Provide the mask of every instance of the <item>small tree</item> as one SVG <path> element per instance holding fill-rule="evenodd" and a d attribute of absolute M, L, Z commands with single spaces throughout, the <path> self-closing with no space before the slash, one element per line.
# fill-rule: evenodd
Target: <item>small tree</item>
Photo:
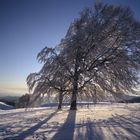
<path fill-rule="evenodd" d="M 69 86 L 70 84 L 69 80 L 69 76 L 67 76 L 66 71 L 64 71 L 62 66 L 60 64 L 60 58 L 55 51 L 55 49 L 50 49 L 52 48 L 45 47 L 38 55 L 37 57 L 39 61 L 44 63 L 43 67 L 42 68 L 39 73 L 34 73 L 30 74 L 27 78 L 27 83 L 29 87 L 29 90 L 33 90 L 33 92 L 31 104 L 37 100 L 35 99 L 39 99 L 37 98 L 42 96 L 40 95 L 58 96 L 59 101 L 58 108 L 59 109 L 63 108 L 62 107 L 63 96 L 67 93 L 70 92 Z"/>
<path fill-rule="evenodd" d="M 26 94 L 21 96 L 16 103 L 16 108 L 26 108 L 28 106 L 30 98 L 31 95 L 27 93 Z"/>

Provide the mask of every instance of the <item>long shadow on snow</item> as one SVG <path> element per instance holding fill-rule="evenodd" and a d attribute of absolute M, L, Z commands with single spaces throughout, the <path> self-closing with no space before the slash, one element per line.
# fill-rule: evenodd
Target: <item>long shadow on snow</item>
<path fill-rule="evenodd" d="M 131 140 L 132 139 L 135 140 L 139 140 L 140 138 L 140 118 L 137 118 L 137 119 L 134 117 L 127 116 L 117 115 L 116 113 L 115 117 L 113 114 L 113 119 L 112 117 L 113 122 L 117 125 L 124 131 L 131 135 Z M 117 140 L 125 139 L 129 140 L 128 139 L 130 139 L 130 137 L 128 138 L 127 137 L 123 132 L 121 135 L 119 130 L 117 130 L 117 127 L 114 127 L 116 132 L 118 131 L 119 132 L 115 134 L 115 137 L 117 137 Z"/>
<path fill-rule="evenodd" d="M 61 126 L 57 133 L 53 136 L 52 140 L 67 140 L 65 139 L 69 140 L 73 140 L 74 133 L 75 125 L 76 111 L 74 110 L 70 110 L 66 120 L 62 127 Z"/>
<path fill-rule="evenodd" d="M 101 128 L 102 127 L 100 123 L 97 124 L 97 123 L 92 120 L 88 117 L 86 120 L 84 119 L 81 120 L 79 124 L 76 125 L 76 128 L 77 134 L 75 138 L 77 140 L 77 139 L 82 140 L 104 140 L 104 136 L 103 132 Z"/>
<path fill-rule="evenodd" d="M 23 140 L 27 137 L 33 135 L 35 131 L 39 129 L 39 128 L 53 117 L 57 112 L 56 110 L 55 112 L 51 113 L 47 118 L 37 124 L 33 126 L 27 130 L 22 132 L 17 136 L 13 137 L 8 137 L 3 140 Z"/>
<path fill-rule="evenodd" d="M 119 115 L 115 114 L 117 115 L 112 115 L 112 117 L 106 120 L 100 120 L 95 122 L 89 118 L 86 119 L 88 120 L 81 120 L 80 123 L 75 126 L 76 132 L 77 130 L 76 140 L 78 139 L 83 140 L 102 140 L 106 139 L 121 140 L 139 140 L 140 138 L 140 117 L 133 117 L 128 115 L 128 116 Z M 108 136 L 108 138 L 105 137 Z"/>

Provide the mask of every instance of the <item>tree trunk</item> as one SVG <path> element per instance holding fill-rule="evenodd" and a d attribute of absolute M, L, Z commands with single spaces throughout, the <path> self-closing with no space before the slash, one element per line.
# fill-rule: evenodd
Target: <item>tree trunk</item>
<path fill-rule="evenodd" d="M 76 74 L 73 82 L 73 89 L 72 93 L 71 102 L 70 110 L 77 110 L 77 101 L 78 87 L 78 74 Z"/>
<path fill-rule="evenodd" d="M 62 93 L 64 92 L 59 92 L 59 99 L 58 110 L 61 110 L 62 108 L 63 95 Z"/>
<path fill-rule="evenodd" d="M 78 70 L 80 58 L 79 57 L 79 51 L 80 47 L 77 48 L 77 49 L 75 61 L 75 67 L 73 81 L 73 88 L 72 92 L 71 103 L 70 110 L 77 110 L 77 100 L 78 88 L 78 84 L 79 74 Z"/>
<path fill-rule="evenodd" d="M 75 92 L 76 93 L 72 93 L 71 103 L 70 110 L 77 110 L 77 93 Z"/>

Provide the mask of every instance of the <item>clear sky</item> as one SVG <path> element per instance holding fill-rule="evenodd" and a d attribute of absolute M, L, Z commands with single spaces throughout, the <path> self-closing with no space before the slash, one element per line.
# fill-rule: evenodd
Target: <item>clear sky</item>
<path fill-rule="evenodd" d="M 64 37 L 67 30 L 70 24 L 74 19 L 74 18 L 78 17 L 80 11 L 85 7 L 90 7 L 94 4 L 95 0 L 0 0 L 0 95 L 4 94 L 15 95 L 19 95 L 23 94 L 27 92 L 26 79 L 29 73 L 40 71 L 41 65 L 37 62 L 36 58 L 37 54 L 40 50 L 46 46 L 52 47 L 58 44 L 63 37 Z M 131 7 L 133 11 L 136 18 L 140 21 L 140 0 L 99 0 L 101 1 L 117 5 L 121 4 L 122 5 Z"/>

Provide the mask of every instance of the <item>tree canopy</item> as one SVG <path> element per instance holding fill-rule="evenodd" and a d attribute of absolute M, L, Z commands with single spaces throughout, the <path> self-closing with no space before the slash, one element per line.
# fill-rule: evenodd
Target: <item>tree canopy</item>
<path fill-rule="evenodd" d="M 40 84 L 44 86 L 42 91 L 40 87 L 35 90 L 34 91 L 34 95 L 37 95 L 38 92 L 48 94 L 48 90 L 50 89 L 56 90 L 56 93 L 61 90 L 63 94 L 64 93 L 71 95 L 70 109 L 76 109 L 77 95 L 80 94 L 81 96 L 85 93 L 88 95 L 92 95 L 93 98 L 109 94 L 115 97 L 120 97 L 120 95 L 125 94 L 129 92 L 133 92 L 133 90 L 139 82 L 138 79 L 138 75 L 140 68 L 140 23 L 134 17 L 130 9 L 129 8 L 111 5 L 100 3 L 96 3 L 93 8 L 86 8 L 80 13 L 80 17 L 74 20 L 71 24 L 67 32 L 65 37 L 61 40 L 60 44 L 53 48 L 45 47 L 38 55 L 38 60 L 44 63 L 43 67 L 37 74 L 28 76 L 27 81 L 28 84 L 31 89 L 39 86 Z"/>

